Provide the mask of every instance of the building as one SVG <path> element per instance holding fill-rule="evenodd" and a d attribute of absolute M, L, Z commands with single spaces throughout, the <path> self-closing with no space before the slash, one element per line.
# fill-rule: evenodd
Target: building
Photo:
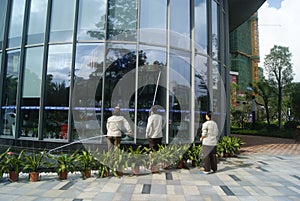
<path fill-rule="evenodd" d="M 226 115 L 229 111 L 229 33 L 245 21 L 263 4 L 264 0 L 243 0 L 194 0 L 186 1 L 164 0 L 119 0 L 113 1 L 95 0 L 0 0 L 0 62 L 1 66 L 0 87 L 1 95 L 0 134 L 1 144 L 18 146 L 55 147 L 78 140 L 93 140 L 104 144 L 105 128 L 106 119 L 111 115 L 112 108 L 118 105 L 134 130 L 135 135 L 131 143 L 145 143 L 144 132 L 149 109 L 154 104 L 161 106 L 161 112 L 165 120 L 164 143 L 181 142 L 190 142 L 194 140 L 203 113 L 212 110 L 223 134 L 229 133 L 229 120 Z"/>
<path fill-rule="evenodd" d="M 238 72 L 239 76 L 237 78 L 237 82 L 239 89 L 239 93 L 244 94 L 247 90 L 248 87 L 258 81 L 258 70 L 259 56 L 258 23 L 258 16 L 256 12 L 245 22 L 233 31 L 230 34 L 230 54 L 231 70 Z"/>

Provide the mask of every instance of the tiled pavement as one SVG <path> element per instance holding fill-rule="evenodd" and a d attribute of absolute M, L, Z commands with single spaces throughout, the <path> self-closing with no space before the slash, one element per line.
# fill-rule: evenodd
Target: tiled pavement
<path fill-rule="evenodd" d="M 80 174 L 73 174 L 69 176 L 68 180 L 62 181 L 58 180 L 55 174 L 42 175 L 40 182 L 28 182 L 28 175 L 22 174 L 19 182 L 11 183 L 4 177 L 0 183 L 0 200 L 8 201 L 13 200 L 20 200 L 24 201 L 35 200 L 43 201 L 50 200 L 60 201 L 64 200 L 71 201 L 82 201 L 92 200 L 99 201 L 122 200 L 127 201 L 131 200 L 135 201 L 150 200 L 156 201 L 165 200 L 175 201 L 179 200 L 183 201 L 193 200 L 197 201 L 206 200 L 243 200 L 248 201 L 257 200 L 261 201 L 278 200 L 286 201 L 291 200 L 300 200 L 300 154 L 272 154 L 260 152 L 259 154 L 251 154 L 247 151 L 234 158 L 229 158 L 220 161 L 218 165 L 218 172 L 213 174 L 205 175 L 200 174 L 198 168 L 182 169 L 174 169 L 162 171 L 158 174 L 147 174 L 136 176 L 128 174 L 121 177 L 97 178 L 95 173 L 92 178 L 81 180 Z"/>

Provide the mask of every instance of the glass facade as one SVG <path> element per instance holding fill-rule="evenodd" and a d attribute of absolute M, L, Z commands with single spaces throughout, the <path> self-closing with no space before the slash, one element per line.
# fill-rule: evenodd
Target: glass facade
<path fill-rule="evenodd" d="M 171 1 L 167 0 L 116 0 L 112 1 L 100 0 L 34 0 L 28 1 L 18 0 L 4 1 L 0 2 L 0 36 L 1 92 L 0 137 L 17 139 L 21 138 L 48 141 L 71 142 L 78 139 L 99 138 L 101 143 L 106 143 L 103 137 L 106 133 L 106 122 L 114 106 L 120 106 L 122 115 L 129 121 L 135 137 L 129 141 L 123 139 L 122 143 L 146 143 L 145 132 L 150 106 L 160 105 L 160 113 L 164 118 L 163 143 L 184 142 L 193 142 L 196 136 L 206 111 L 211 110 L 218 115 L 225 115 L 220 102 L 226 102 L 226 98 L 220 96 L 220 91 L 225 87 L 224 80 L 227 68 L 220 70 L 226 60 L 221 52 L 226 52 L 225 43 L 219 33 L 224 33 L 227 25 L 227 9 L 221 1 L 207 0 L 194 0 L 186 2 L 178 0 Z"/>

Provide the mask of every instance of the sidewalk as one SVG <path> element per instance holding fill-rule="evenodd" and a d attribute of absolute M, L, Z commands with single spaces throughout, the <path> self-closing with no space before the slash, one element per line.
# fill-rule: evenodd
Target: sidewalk
<path fill-rule="evenodd" d="M 213 174 L 205 175 L 200 174 L 198 168 L 184 169 L 173 169 L 165 171 L 161 171 L 160 174 L 148 174 L 136 176 L 127 174 L 120 178 L 115 177 L 103 178 L 97 178 L 95 173 L 90 179 L 82 180 L 80 174 L 73 174 L 65 181 L 61 181 L 57 179 L 57 175 L 52 173 L 42 175 L 41 181 L 32 183 L 28 181 L 28 174 L 21 175 L 20 181 L 15 183 L 10 183 L 7 178 L 3 178 L 0 183 L 0 200 L 10 201 L 11 200 L 18 200 L 27 201 L 32 200 L 45 201 L 49 200 L 60 201 L 87 201 L 91 200 L 100 201 L 120 200 L 125 201 L 138 201 L 149 200 L 158 201 L 173 200 L 188 201 L 193 200 L 197 201 L 206 200 L 211 200 L 215 201 L 224 200 L 243 200 L 247 201 L 256 200 L 262 201 L 277 200 L 299 200 L 300 196 L 300 154 L 282 154 L 256 153 L 251 155 L 249 151 L 240 153 L 239 157 L 223 159 L 218 165 L 218 172 Z"/>

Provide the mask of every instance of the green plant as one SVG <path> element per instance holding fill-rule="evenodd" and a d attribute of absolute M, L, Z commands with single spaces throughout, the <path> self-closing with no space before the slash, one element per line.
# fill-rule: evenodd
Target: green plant
<path fill-rule="evenodd" d="M 87 152 L 86 150 L 82 150 L 81 153 L 82 154 L 78 154 L 77 159 L 79 163 L 79 167 L 82 175 L 83 180 L 84 179 L 90 176 L 88 173 L 88 172 L 90 173 L 92 169 L 96 164 L 96 160 L 89 149 Z"/>
<path fill-rule="evenodd" d="M 197 145 L 194 143 L 193 142 L 187 152 L 187 158 L 192 161 L 193 166 L 198 166 L 199 164 L 199 159 L 202 152 L 202 147 L 199 143 L 199 145 Z"/>
<path fill-rule="evenodd" d="M 115 176 L 122 176 L 124 171 L 127 166 L 128 168 L 128 163 L 127 158 L 128 160 L 128 156 L 125 152 L 125 150 L 119 147 L 113 151 L 112 159 L 113 161 L 113 167 Z"/>
<path fill-rule="evenodd" d="M 19 174 L 20 170 L 23 165 L 23 149 L 19 154 L 13 153 L 15 152 L 8 151 L 5 157 L 6 158 L 5 165 L 8 172 L 12 171 L 16 173 L 17 174 Z"/>
<path fill-rule="evenodd" d="M 114 152 L 107 152 L 104 150 L 99 154 L 97 154 L 97 158 L 99 163 L 98 168 L 98 176 L 100 177 L 104 177 L 109 175 L 110 170 L 112 166 L 112 159 L 113 155 L 111 154 Z"/>
<path fill-rule="evenodd" d="M 145 151 L 143 147 L 143 146 L 139 145 L 135 150 L 131 145 L 128 150 L 127 166 L 131 167 L 131 168 L 133 171 L 133 173 L 138 173 L 139 169 L 139 167 L 148 165 L 147 164 L 147 156 Z"/>
<path fill-rule="evenodd" d="M 7 154 L 9 149 L 6 150 L 2 153 L 0 155 L 0 178 L 2 178 L 3 174 L 6 170 L 5 157 Z"/>
<path fill-rule="evenodd" d="M 240 138 L 227 136 L 223 136 L 220 142 L 218 142 L 217 147 L 217 153 L 218 155 L 221 154 L 220 151 L 223 151 L 223 154 L 226 156 L 232 156 L 238 152 L 240 148 L 244 143 Z"/>
<path fill-rule="evenodd" d="M 24 170 L 30 169 L 28 170 L 31 172 L 39 172 L 42 167 L 47 167 L 51 165 L 43 158 L 46 156 L 45 148 L 42 152 L 35 153 L 37 152 L 33 151 L 33 153 L 28 153 L 24 154 L 25 161 Z"/>
<path fill-rule="evenodd" d="M 70 172 L 74 172 L 76 170 L 76 166 L 75 162 L 78 156 L 78 151 L 77 149 L 74 153 L 70 154 L 53 155 L 49 155 L 49 159 L 50 158 L 55 160 L 55 167 L 58 174 L 58 175 L 64 172 L 66 173 L 66 174 Z"/>

